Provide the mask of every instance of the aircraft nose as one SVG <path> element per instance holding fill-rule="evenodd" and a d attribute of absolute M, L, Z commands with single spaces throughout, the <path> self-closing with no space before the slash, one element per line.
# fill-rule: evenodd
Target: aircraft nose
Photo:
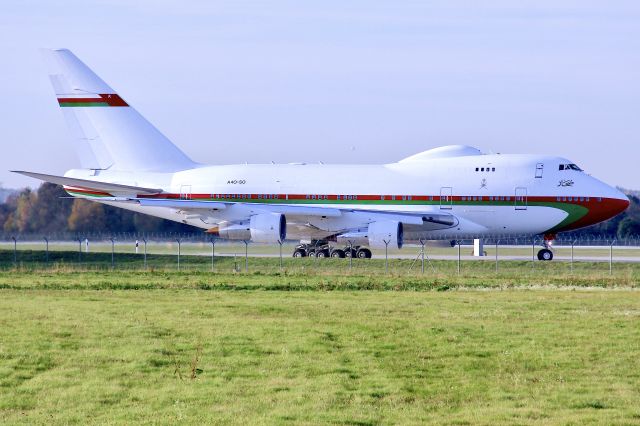
<path fill-rule="evenodd" d="M 606 198 L 602 198 L 602 212 L 604 216 L 608 219 L 613 217 L 625 211 L 630 205 L 630 201 L 628 197 L 623 193 L 617 189 L 611 188 L 612 190 L 608 193 Z"/>
<path fill-rule="evenodd" d="M 616 189 L 616 196 L 608 201 L 611 205 L 611 210 L 615 212 L 611 217 L 615 216 L 623 212 L 628 208 L 630 204 L 630 200 L 625 194 L 620 191 Z"/>

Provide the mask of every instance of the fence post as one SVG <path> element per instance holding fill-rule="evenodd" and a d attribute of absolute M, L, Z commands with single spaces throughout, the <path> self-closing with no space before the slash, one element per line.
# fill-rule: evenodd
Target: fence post
<path fill-rule="evenodd" d="M 211 238 L 210 242 L 211 242 L 212 249 L 211 250 L 211 270 L 213 273 L 214 269 L 215 253 L 215 238 Z"/>
<path fill-rule="evenodd" d="M 244 240 L 245 248 L 245 272 L 248 272 L 248 246 L 249 242 L 246 240 Z"/>
<path fill-rule="evenodd" d="M 354 253 L 353 254 L 352 243 L 353 242 L 349 241 L 349 265 L 350 271 L 352 268 L 352 261 Z"/>
<path fill-rule="evenodd" d="M 143 237 L 142 239 L 144 246 L 144 268 L 146 271 L 147 267 L 147 242 L 146 237 Z"/>
<path fill-rule="evenodd" d="M 535 245 L 536 241 L 535 236 L 532 240 L 532 249 L 531 253 L 532 259 L 532 270 L 535 266 Z"/>
<path fill-rule="evenodd" d="M 385 244 L 385 273 L 388 274 L 388 245 L 390 241 L 384 240 L 383 241 Z"/>
<path fill-rule="evenodd" d="M 498 273 L 498 248 L 499 240 L 496 240 L 495 245 L 495 265 L 496 273 Z"/>
<path fill-rule="evenodd" d="M 180 271 L 180 264 L 181 246 L 181 241 L 178 237 L 176 240 L 176 241 L 178 245 L 178 259 L 177 257 L 178 263 L 178 271 Z"/>
<path fill-rule="evenodd" d="M 80 237 L 78 237 L 77 240 L 79 244 L 78 257 L 78 261 L 80 264 L 81 260 L 82 246 L 82 241 Z"/>
<path fill-rule="evenodd" d="M 279 248 L 280 266 L 280 270 L 284 269 L 283 268 L 283 264 L 282 249 L 283 241 L 279 240 L 278 239 Z"/>
<path fill-rule="evenodd" d="M 112 271 L 115 267 L 115 260 L 114 256 L 115 246 L 115 240 L 112 236 L 110 239 L 111 243 L 111 249 L 112 247 L 111 254 L 111 265 Z"/>
<path fill-rule="evenodd" d="M 459 239 L 457 242 L 458 247 L 458 251 L 457 268 L 457 274 L 460 275 L 461 271 L 461 242 Z"/>
<path fill-rule="evenodd" d="M 609 274 L 612 275 L 612 271 L 613 255 L 613 245 L 615 244 L 616 240 L 617 239 L 613 239 L 610 245 L 609 256 Z"/>
<path fill-rule="evenodd" d="M 49 259 L 49 241 L 47 237 L 43 237 L 45 241 L 45 263 L 48 263 Z"/>
<path fill-rule="evenodd" d="M 14 243 L 14 261 L 13 259 L 14 266 L 17 266 L 17 240 L 15 236 L 13 236 L 11 237 Z"/>
<path fill-rule="evenodd" d="M 574 239 L 571 244 L 571 271 L 572 275 L 574 271 L 574 246 L 576 241 Z"/>
<path fill-rule="evenodd" d="M 425 247 L 425 243 L 423 239 L 420 239 L 421 249 L 421 272 L 423 276 L 424 274 L 424 257 L 425 253 L 424 249 Z"/>

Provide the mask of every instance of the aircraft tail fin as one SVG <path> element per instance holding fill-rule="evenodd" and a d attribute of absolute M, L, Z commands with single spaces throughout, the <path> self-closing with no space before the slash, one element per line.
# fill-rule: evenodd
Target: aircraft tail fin
<path fill-rule="evenodd" d="M 133 108 L 68 49 L 42 49 L 50 70 L 49 76 L 59 104 L 74 138 L 75 146 L 83 168 L 172 172 L 194 167 L 195 163 Z"/>

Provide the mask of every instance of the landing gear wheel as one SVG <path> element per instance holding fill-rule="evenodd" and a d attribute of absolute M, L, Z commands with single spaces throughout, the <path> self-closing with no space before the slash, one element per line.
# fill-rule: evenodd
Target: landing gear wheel
<path fill-rule="evenodd" d="M 360 248 L 356 253 L 357 258 L 363 259 L 372 257 L 372 254 L 370 250 L 365 248 Z"/>
<path fill-rule="evenodd" d="M 313 250 L 311 250 L 307 252 L 307 256 L 310 257 L 316 257 L 316 252 Z"/>
<path fill-rule="evenodd" d="M 544 248 L 546 249 L 541 249 L 537 254 L 537 256 L 538 260 L 545 261 L 551 261 L 553 258 L 553 253 L 551 250 Z"/>
<path fill-rule="evenodd" d="M 296 258 L 306 257 L 307 254 L 305 250 L 301 249 L 296 249 L 293 253 L 293 257 Z"/>
<path fill-rule="evenodd" d="M 316 257 L 319 258 L 324 258 L 329 257 L 329 253 L 327 251 L 323 250 L 320 250 L 316 252 Z"/>
<path fill-rule="evenodd" d="M 354 257 L 355 259 L 356 255 L 356 250 L 354 249 L 348 249 L 348 247 L 345 251 L 345 257 L 349 258 Z"/>
<path fill-rule="evenodd" d="M 340 249 L 336 249 L 332 251 L 331 256 L 331 257 L 336 258 L 345 258 L 346 255 L 344 251 Z"/>

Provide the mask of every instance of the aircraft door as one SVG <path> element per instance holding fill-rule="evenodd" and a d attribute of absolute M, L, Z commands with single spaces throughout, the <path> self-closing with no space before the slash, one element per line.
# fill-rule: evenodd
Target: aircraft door
<path fill-rule="evenodd" d="M 452 187 L 441 187 L 440 192 L 440 209 L 452 209 L 452 203 L 453 199 L 452 194 Z"/>
<path fill-rule="evenodd" d="M 186 185 L 182 184 L 180 190 L 180 199 L 185 200 L 191 200 L 192 198 L 192 185 Z"/>
<path fill-rule="evenodd" d="M 527 188 L 525 187 L 516 187 L 515 190 L 515 200 L 514 204 L 515 206 L 515 210 L 527 210 Z"/>
<path fill-rule="evenodd" d="M 535 174 L 535 178 L 542 178 L 544 165 L 543 163 L 537 163 L 536 166 Z"/>

